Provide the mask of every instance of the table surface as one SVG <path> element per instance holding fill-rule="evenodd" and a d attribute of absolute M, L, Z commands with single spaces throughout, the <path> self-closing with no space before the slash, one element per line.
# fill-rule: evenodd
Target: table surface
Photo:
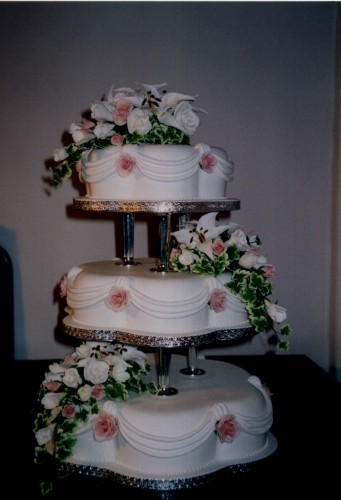
<path fill-rule="evenodd" d="M 341 445 L 341 385 L 307 357 L 302 355 L 282 355 L 270 354 L 263 356 L 239 356 L 209 357 L 232 363 L 257 376 L 271 389 L 274 419 L 271 431 L 278 440 L 278 448 L 271 456 L 250 472 L 222 475 L 216 480 L 195 488 L 160 492 L 122 486 L 110 481 L 76 475 L 58 480 L 53 493 L 44 496 L 40 495 L 39 483 L 42 478 L 40 467 L 34 464 L 34 451 L 35 441 L 33 433 L 34 405 L 39 386 L 50 363 L 55 360 L 21 361 L 14 362 L 11 386 L 18 398 L 11 394 L 10 413 L 3 402 L 3 441 L 10 452 L 10 459 L 6 461 L 3 477 L 15 477 L 10 481 L 12 493 L 35 499 L 42 498 L 67 499 L 107 496 L 127 495 L 131 498 L 170 500 L 183 498 L 190 499 L 195 495 L 212 493 L 212 488 L 224 492 L 224 498 L 231 494 L 262 494 L 266 499 L 282 493 L 315 492 L 316 488 L 322 487 L 325 495 L 335 496 L 334 487 L 339 488 L 341 469 L 340 453 Z"/>

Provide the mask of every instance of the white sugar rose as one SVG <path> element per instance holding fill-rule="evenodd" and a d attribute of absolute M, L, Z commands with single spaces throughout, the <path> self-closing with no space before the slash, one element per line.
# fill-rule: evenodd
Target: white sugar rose
<path fill-rule="evenodd" d="M 50 426 L 43 428 L 40 429 L 36 432 L 35 437 L 39 446 L 41 446 L 47 443 L 52 440 L 55 424 L 50 425 Z"/>
<path fill-rule="evenodd" d="M 99 122 L 96 126 L 93 131 L 95 136 L 100 139 L 104 139 L 113 135 L 113 131 L 114 125 L 109 123 Z"/>
<path fill-rule="evenodd" d="M 85 366 L 84 369 L 84 378 L 88 381 L 95 385 L 105 383 L 107 380 L 109 372 L 109 368 L 108 364 L 103 361 L 99 361 L 93 358 L 91 358 Z"/>
<path fill-rule="evenodd" d="M 194 134 L 199 124 L 199 120 L 198 116 L 194 113 L 193 109 L 190 103 L 184 101 L 179 103 L 176 107 L 174 111 L 174 117 L 177 124 L 177 128 L 184 132 L 185 134 L 190 135 Z"/>
<path fill-rule="evenodd" d="M 45 409 L 50 410 L 56 408 L 65 395 L 65 393 L 57 393 L 47 392 L 43 397 L 41 401 Z"/>
<path fill-rule="evenodd" d="M 236 244 L 238 249 L 242 251 L 246 251 L 250 247 L 247 241 L 247 238 L 244 232 L 240 229 L 236 229 L 231 235 L 229 239 L 227 244 L 229 245 L 233 243 L 235 243 Z"/>
<path fill-rule="evenodd" d="M 90 356 L 91 350 L 91 346 L 90 346 L 87 344 L 84 343 L 82 344 L 76 348 L 76 352 L 78 357 L 81 358 L 87 358 Z"/>
<path fill-rule="evenodd" d="M 77 369 L 75 368 L 68 368 L 65 372 L 65 373 L 62 380 L 63 382 L 67 387 L 74 388 L 78 387 L 81 384 L 82 380 Z"/>
<path fill-rule="evenodd" d="M 82 401 L 88 401 L 91 395 L 92 389 L 92 388 L 90 385 L 86 384 L 79 388 L 77 392 L 79 396 Z"/>
<path fill-rule="evenodd" d="M 149 119 L 149 113 L 147 110 L 143 110 L 136 107 L 128 116 L 127 121 L 127 126 L 130 134 L 136 132 L 140 135 L 145 135 L 151 130 L 152 126 Z"/>
<path fill-rule="evenodd" d="M 181 254 L 179 256 L 179 262 L 183 265 L 187 266 L 191 265 L 194 261 L 194 258 L 193 253 L 187 250 L 183 250 Z"/>

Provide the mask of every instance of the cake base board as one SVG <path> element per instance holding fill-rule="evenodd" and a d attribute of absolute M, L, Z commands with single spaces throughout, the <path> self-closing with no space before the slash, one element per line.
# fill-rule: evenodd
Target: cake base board
<path fill-rule="evenodd" d="M 95 457 L 84 448 L 80 448 L 67 462 L 60 463 L 60 467 L 63 472 L 72 473 L 111 480 L 118 484 L 138 488 L 164 491 L 195 487 L 217 479 L 220 475 L 227 476 L 253 471 L 261 466 L 277 449 L 277 440 L 271 432 L 267 432 L 264 445 L 258 449 L 251 452 L 217 459 L 213 458 L 192 468 L 189 455 L 189 463 L 184 462 L 184 467 L 176 472 L 165 470 L 157 471 L 152 467 L 146 469 L 137 465 L 132 464 L 127 458 L 112 460 L 108 457 Z M 233 392 L 239 381 L 246 381 L 251 374 L 236 366 L 221 361 L 202 359 L 197 359 L 197 367 L 203 370 L 203 375 L 185 375 L 181 371 L 187 364 L 187 356 L 179 355 L 172 355 L 170 367 L 170 386 L 178 389 L 176 395 L 164 396 L 145 394 L 141 396 L 133 396 L 125 402 L 121 402 L 124 418 L 128 418 L 131 424 L 135 425 L 141 411 L 152 414 L 156 411 L 160 419 L 167 419 L 172 411 L 173 404 L 181 406 L 185 400 L 191 399 L 192 414 L 199 416 L 202 406 L 214 404 L 216 400 L 222 400 L 225 393 Z M 157 357 L 151 352 L 148 356 L 153 369 L 147 378 L 157 380 Z M 152 434 L 154 430 L 151 425 L 140 430 L 142 434 L 148 432 Z M 178 418 L 175 412 L 171 419 Z"/>

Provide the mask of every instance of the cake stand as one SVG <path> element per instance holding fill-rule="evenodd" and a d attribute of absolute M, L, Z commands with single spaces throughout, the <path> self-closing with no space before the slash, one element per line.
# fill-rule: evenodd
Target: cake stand
<path fill-rule="evenodd" d="M 200 380 L 205 385 L 210 374 L 206 371 L 216 365 L 219 374 L 223 368 L 219 365 L 223 363 L 205 360 L 199 363 L 197 357 L 197 347 L 217 341 L 232 342 L 249 340 L 256 332 L 251 328 L 213 330 L 211 329 L 182 336 L 165 336 L 149 335 L 144 332 L 132 331 L 120 331 L 112 329 L 98 329 L 82 327 L 73 323 L 70 318 L 65 318 L 62 324 L 66 333 L 78 339 L 90 341 L 114 341 L 141 347 L 146 347 L 158 350 L 158 357 L 155 366 L 155 377 L 157 377 L 158 397 L 170 399 L 181 390 L 187 390 L 195 380 Z M 184 227 L 192 213 L 231 211 L 240 209 L 240 201 L 232 198 L 200 201 L 189 200 L 185 201 L 133 201 L 94 199 L 86 197 L 74 198 L 74 207 L 84 211 L 117 212 L 122 214 L 123 255 L 121 261 L 121 265 L 131 266 L 138 265 L 134 257 L 134 232 L 135 214 L 142 212 L 155 214 L 158 218 L 159 238 L 159 253 L 158 262 L 153 272 L 170 273 L 168 266 L 168 251 L 172 216 L 177 217 L 177 227 Z M 163 477 L 151 471 L 141 475 L 135 473 L 134 469 L 123 471 L 119 468 L 111 470 L 93 464 L 87 465 L 68 462 L 61 464 L 61 468 L 69 472 L 107 478 L 121 484 L 142 488 L 164 491 L 186 488 L 197 486 L 214 479 L 221 474 L 225 474 L 248 471 L 255 468 L 277 448 L 277 440 L 269 433 L 267 445 L 257 456 L 243 461 L 243 463 L 230 463 L 226 460 L 218 463 L 212 462 L 208 465 L 203 466 L 199 472 Z M 188 348 L 187 356 L 175 357 L 174 388 L 170 376 L 171 358 L 175 348 Z M 231 364 L 226 374 L 239 369 Z M 187 364 L 182 362 L 182 358 L 187 360 Z"/>

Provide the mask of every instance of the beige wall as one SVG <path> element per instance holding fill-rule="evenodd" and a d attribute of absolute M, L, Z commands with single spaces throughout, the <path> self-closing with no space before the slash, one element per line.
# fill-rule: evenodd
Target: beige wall
<path fill-rule="evenodd" d="M 60 335 L 57 326 L 60 311 L 54 293 L 61 277 L 70 267 L 87 261 L 108 259 L 121 254 L 114 241 L 119 222 L 118 217 L 80 214 L 72 209 L 72 199 L 80 193 L 70 181 L 59 190 L 48 191 L 44 179 L 48 174 L 46 167 L 54 148 L 61 146 L 63 134 L 71 122 L 77 120 L 93 101 L 102 98 L 113 83 L 118 86 L 134 86 L 136 81 L 151 83 L 168 82 L 168 90 L 198 95 L 197 104 L 208 111 L 192 141 L 218 145 L 228 151 L 235 161 L 235 177 L 227 195 L 241 199 L 241 210 L 232 214 L 232 219 L 259 233 L 268 258 L 277 268 L 275 294 L 288 311 L 288 319 L 294 330 L 290 345 L 290 354 L 306 354 L 328 371 L 330 364 L 331 215 L 336 26 L 337 3 L 150 2 L 55 2 L 9 3 L 0 4 L 1 129 L 0 242 L 12 255 L 15 277 L 16 358 L 59 358 L 70 348 L 68 339 Z M 253 354 L 268 352 L 267 336 L 259 336 L 250 343 L 231 348 L 230 353 Z M 140 216 L 137 227 L 135 256 L 145 257 L 149 253 L 146 220 Z"/>

